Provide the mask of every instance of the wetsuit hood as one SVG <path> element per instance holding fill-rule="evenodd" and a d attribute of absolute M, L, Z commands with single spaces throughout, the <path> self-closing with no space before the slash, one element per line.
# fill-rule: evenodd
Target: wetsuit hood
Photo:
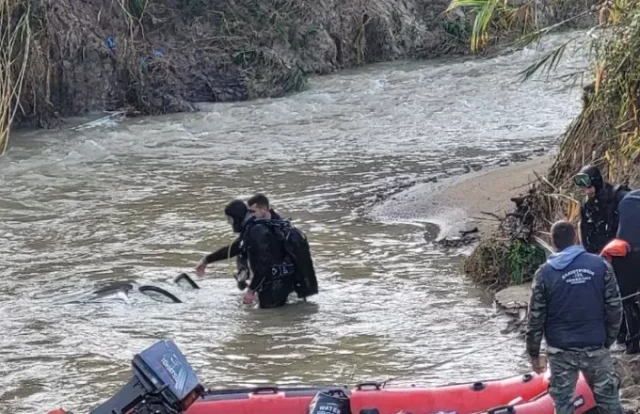
<path fill-rule="evenodd" d="M 580 170 L 580 173 L 588 175 L 591 180 L 591 182 L 597 193 L 601 191 L 604 187 L 604 181 L 600 170 L 597 166 L 593 165 L 587 165 Z"/>
<path fill-rule="evenodd" d="M 225 207 L 224 212 L 226 216 L 231 217 L 233 230 L 234 232 L 238 233 L 242 232 L 245 223 L 248 215 L 250 214 L 247 206 L 245 202 L 241 200 L 233 200 Z"/>

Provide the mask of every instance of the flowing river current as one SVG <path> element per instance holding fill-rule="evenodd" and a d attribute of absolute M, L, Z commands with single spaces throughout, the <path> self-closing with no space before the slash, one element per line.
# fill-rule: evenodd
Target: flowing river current
<path fill-rule="evenodd" d="M 474 164 L 490 166 L 511 155 L 551 147 L 580 109 L 580 86 L 556 77 L 520 83 L 516 74 L 563 37 L 551 37 L 543 49 L 529 49 L 488 59 L 394 62 L 312 79 L 307 91 L 279 99 L 202 106 L 202 112 L 101 122 L 80 128 L 54 131 L 21 131 L 12 135 L 11 150 L 0 161 L 0 407 L 2 412 L 36 414 L 61 406 L 79 413 L 88 411 L 120 388 L 129 377 L 131 357 L 161 338 L 174 339 L 208 388 L 274 384 L 346 384 L 402 375 L 394 384 L 438 384 L 496 378 L 527 372 L 522 340 L 514 340 L 428 370 L 428 365 L 503 341 L 504 320 L 495 317 L 491 300 L 464 277 L 460 270 L 460 257 L 442 251 L 424 239 L 425 221 L 397 222 L 367 214 L 383 193 Z M 233 197 L 247 197 L 256 192 L 265 192 L 278 210 L 304 230 L 310 239 L 321 291 L 307 302 L 267 311 L 244 308 L 227 262 L 210 265 L 198 291 L 173 284 L 173 278 L 182 271 L 191 272 L 202 255 L 234 239 L 221 209 Z M 84 300 L 91 291 L 107 283 L 127 280 L 164 287 L 185 302 L 180 304 L 161 303 L 139 293 L 96 301 Z M 562 70 L 569 73 L 585 66 L 585 57 L 566 53 Z"/>

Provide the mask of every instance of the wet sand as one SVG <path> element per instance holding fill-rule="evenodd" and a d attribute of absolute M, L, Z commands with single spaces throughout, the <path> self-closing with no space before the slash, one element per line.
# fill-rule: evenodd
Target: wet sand
<path fill-rule="evenodd" d="M 434 204 L 441 210 L 453 207 L 461 207 L 472 222 L 484 233 L 492 230 L 497 224 L 491 214 L 503 217 L 508 213 L 513 211 L 514 204 L 510 199 L 526 192 L 531 184 L 537 180 L 535 173 L 545 176 L 555 157 L 549 154 L 534 159 L 485 172 L 463 179 L 441 193 Z"/>
<path fill-rule="evenodd" d="M 440 227 L 440 237 L 477 227 L 482 234 L 487 234 L 495 228 L 498 222 L 495 216 L 504 217 L 515 205 L 509 200 L 526 192 L 530 184 L 537 180 L 534 172 L 545 175 L 554 160 L 555 153 L 548 153 L 541 156 L 522 162 L 511 165 L 445 179 L 437 183 L 420 184 L 404 192 L 397 194 L 373 209 L 373 215 L 383 219 L 420 221 L 434 223 Z"/>

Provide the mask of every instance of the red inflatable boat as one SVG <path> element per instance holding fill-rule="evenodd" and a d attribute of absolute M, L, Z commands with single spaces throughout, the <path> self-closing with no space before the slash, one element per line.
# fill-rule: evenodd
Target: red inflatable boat
<path fill-rule="evenodd" d="M 499 380 L 428 388 L 399 388 L 391 387 L 383 388 L 374 383 L 357 385 L 353 390 L 342 389 L 349 397 L 352 414 L 396 414 L 401 412 L 415 414 L 514 414 L 554 414 L 552 398 L 547 394 L 548 376 L 529 374 L 526 375 Z M 307 414 L 310 403 L 317 393 L 328 388 L 288 388 L 265 387 L 256 389 L 234 390 L 210 390 L 187 410 L 185 414 Z M 597 412 L 591 391 L 581 375 L 577 385 L 574 403 L 576 407 L 576 414 L 591 414 Z"/>
<path fill-rule="evenodd" d="M 237 390 L 206 390 L 172 340 L 162 340 L 135 356 L 132 362 L 133 375 L 121 389 L 91 412 L 92 414 L 135 413 L 237 414 L 307 414 L 311 411 L 315 414 L 489 414 L 554 414 L 553 402 L 548 393 L 549 375 L 530 374 L 498 380 L 424 388 L 412 386 L 407 388 L 387 387 L 377 383 L 363 383 L 350 390 L 345 387 L 323 387 L 289 388 L 267 387 Z M 575 414 L 593 414 L 597 412 L 592 393 L 584 378 L 580 374 L 574 397 Z M 66 414 L 63 409 L 49 412 L 51 414 Z"/>

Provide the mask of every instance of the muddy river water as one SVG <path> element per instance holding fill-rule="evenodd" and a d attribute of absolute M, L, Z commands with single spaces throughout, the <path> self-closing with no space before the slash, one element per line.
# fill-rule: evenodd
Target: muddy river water
<path fill-rule="evenodd" d="M 385 192 L 477 163 L 488 167 L 515 153 L 550 147 L 580 109 L 579 86 L 572 89 L 570 81 L 549 78 L 519 84 L 516 74 L 543 51 L 529 49 L 489 59 L 394 62 L 312 79 L 308 91 L 281 99 L 203 106 L 203 112 L 102 122 L 74 130 L 21 132 L 14 134 L 10 152 L 0 160 L 0 412 L 36 414 L 60 406 L 82 413 L 109 396 L 129 378 L 131 357 L 160 338 L 174 338 L 207 387 L 246 386 L 253 384 L 345 384 L 405 375 L 395 383 L 438 384 L 509 376 L 527 371 L 522 342 L 514 341 L 459 359 L 431 371 L 426 366 L 502 340 L 503 319 L 489 319 L 494 312 L 491 301 L 459 272 L 460 258 L 439 250 L 424 239 L 425 221 L 395 222 L 368 214 L 370 208 Z M 211 265 L 198 291 L 174 285 L 172 280 L 180 271 L 190 271 L 203 254 L 231 241 L 233 236 L 222 214 L 223 205 L 234 197 L 246 197 L 258 191 L 265 192 L 280 211 L 295 221 L 310 237 L 322 292 L 306 303 L 297 303 L 282 309 L 263 311 L 244 308 L 226 262 Z M 133 292 L 127 301 L 115 299 L 87 303 L 77 298 L 106 283 L 129 280 L 165 287 L 183 300 L 182 304 L 161 303 Z M 568 55 L 563 68 L 569 72 L 585 64 L 582 57 Z"/>

